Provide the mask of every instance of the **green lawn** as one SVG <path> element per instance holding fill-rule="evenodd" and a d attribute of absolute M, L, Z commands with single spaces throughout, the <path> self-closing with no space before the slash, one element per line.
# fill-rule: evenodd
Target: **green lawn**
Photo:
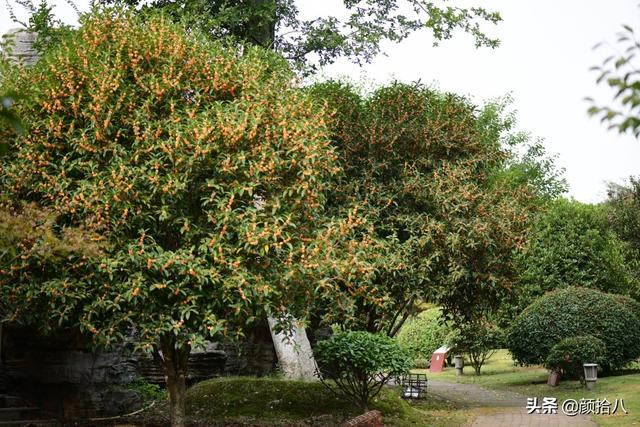
<path fill-rule="evenodd" d="M 476 384 L 487 388 L 514 391 L 529 397 L 556 397 L 559 403 L 567 399 L 607 399 L 613 404 L 616 399 L 623 399 L 628 414 L 626 416 L 620 409 L 615 415 L 595 416 L 595 420 L 599 425 L 606 426 L 640 425 L 640 367 L 636 366 L 622 375 L 617 375 L 599 378 L 593 391 L 589 391 L 582 387 L 578 381 L 561 381 L 559 387 L 551 387 L 546 384 L 548 373 L 546 369 L 539 367 L 523 367 L 515 366 L 507 351 L 502 349 L 494 355 L 482 368 L 482 375 L 475 376 L 471 367 L 465 368 L 465 375 L 456 377 L 454 368 L 446 368 L 441 374 L 428 373 L 429 378 L 455 382 Z M 425 372 L 425 370 L 416 370 L 416 372 Z"/>

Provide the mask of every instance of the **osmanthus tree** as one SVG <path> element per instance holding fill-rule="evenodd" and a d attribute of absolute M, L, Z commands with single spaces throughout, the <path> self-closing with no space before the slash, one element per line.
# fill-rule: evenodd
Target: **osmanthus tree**
<path fill-rule="evenodd" d="M 489 11 L 481 7 L 463 7 L 422 0 L 371 0 L 363 1 L 345 0 L 331 6 L 343 6 L 343 11 L 334 11 L 317 16 L 302 16 L 295 0 L 99 0 L 103 4 L 123 4 L 137 7 L 143 11 L 160 9 L 192 28 L 197 28 L 214 37 L 232 36 L 238 41 L 276 50 L 293 63 L 307 71 L 313 71 L 316 67 L 331 63 L 340 57 L 346 57 L 358 63 L 368 62 L 381 51 L 381 43 L 386 40 L 399 42 L 417 30 L 426 29 L 431 31 L 435 43 L 451 38 L 456 30 L 468 33 L 474 38 L 476 46 L 496 47 L 499 43 L 497 39 L 487 36 L 482 28 L 483 24 L 497 24 L 501 19 L 499 13 Z"/>
<path fill-rule="evenodd" d="M 136 346 L 151 352 L 163 362 L 170 396 L 172 426 L 184 426 L 185 379 L 190 348 L 264 314 L 299 313 L 333 275 L 351 284 L 373 272 L 366 262 L 358 261 L 358 253 L 373 245 L 364 238 L 350 244 L 350 232 L 367 226 L 352 213 L 342 221 L 322 222 L 327 178 L 338 170 L 322 108 L 293 85 L 293 75 L 285 59 L 259 48 L 234 49 L 156 17 L 141 19 L 131 14 L 106 10 L 85 19 L 79 29 L 46 54 L 35 67 L 5 73 L 1 89 L 26 95 L 15 107 L 24 120 L 25 134 L 9 133 L 10 152 L 2 159 L 3 210 L 16 213 L 26 209 L 19 199 L 38 204 L 48 214 L 44 223 L 50 235 L 72 247 L 50 271 L 37 259 L 37 238 L 20 235 L 9 244 L 35 248 L 2 268 L 0 292 L 6 319 L 26 319 L 41 326 L 71 323 L 92 336 L 97 344 L 111 345 L 134 333 Z M 80 241 L 99 242 L 95 250 L 79 247 Z M 344 256 L 332 259 L 334 239 Z M 320 272 L 324 277 L 319 286 L 310 276 Z M 63 238 L 69 233 L 83 234 L 75 239 Z"/>
<path fill-rule="evenodd" d="M 431 90 L 419 84 L 394 83 L 364 96 L 351 86 L 337 82 L 325 82 L 309 88 L 313 96 L 325 102 L 333 113 L 330 123 L 333 142 L 343 171 L 334 178 L 333 189 L 327 201 L 327 210 L 339 217 L 342 210 L 361 205 L 369 227 L 359 231 L 378 248 L 369 261 L 375 268 L 368 281 L 343 304 L 334 300 L 318 303 L 331 321 L 341 321 L 345 327 L 395 335 L 418 301 L 427 300 L 439 303 L 446 313 L 459 319 L 476 318 L 494 309 L 516 284 L 517 274 L 514 254 L 524 243 L 531 209 L 528 202 L 532 195 L 527 186 L 504 185 L 494 172 L 503 166 L 507 153 L 502 147 L 496 110 L 479 111 L 463 97 Z"/>

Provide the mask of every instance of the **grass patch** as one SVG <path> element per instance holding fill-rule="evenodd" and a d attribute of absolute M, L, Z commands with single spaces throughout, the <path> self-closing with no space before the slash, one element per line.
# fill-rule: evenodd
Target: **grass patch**
<path fill-rule="evenodd" d="M 187 414 L 192 417 L 211 419 L 227 419 L 241 417 L 266 421 L 291 420 L 298 420 L 332 414 L 340 420 L 345 419 L 354 414 L 354 410 L 351 405 L 344 402 L 325 392 L 324 388 L 321 384 L 292 381 L 287 381 L 271 378 L 253 378 L 231 377 L 205 381 L 197 384 L 188 390 Z"/>
<path fill-rule="evenodd" d="M 191 387 L 187 392 L 187 415 L 189 426 L 335 426 L 359 414 L 358 408 L 349 402 L 335 396 L 321 384 L 317 382 L 288 381 L 276 378 L 234 377 L 223 377 L 202 382 Z M 440 426 L 463 425 L 467 420 L 467 413 L 458 410 L 453 404 L 429 395 L 424 399 L 410 403 L 400 398 L 400 391 L 396 388 L 385 388 L 372 403 L 371 408 L 382 411 L 386 426 L 404 427 L 413 426 Z M 138 425 L 151 426 L 164 426 L 168 421 L 168 412 L 166 403 L 160 403 L 146 413 L 131 420 Z"/>
<path fill-rule="evenodd" d="M 613 405 L 616 399 L 623 399 L 628 414 L 626 416 L 619 408 L 615 415 L 597 415 L 593 418 L 599 425 L 606 426 L 640 425 L 640 370 L 638 364 L 631 364 L 629 369 L 604 377 L 599 378 L 593 391 L 589 391 L 577 381 L 564 380 L 556 387 L 547 386 L 548 371 L 541 367 L 520 367 L 515 364 L 506 350 L 500 350 L 483 366 L 481 376 L 476 376 L 471 371 L 460 377 L 456 377 L 454 368 L 447 368 L 440 374 L 428 373 L 430 378 L 454 382 L 474 384 L 491 389 L 514 391 L 528 397 L 557 397 L 559 404 L 567 399 L 608 399 Z M 415 370 L 415 372 L 425 372 L 425 370 Z"/>

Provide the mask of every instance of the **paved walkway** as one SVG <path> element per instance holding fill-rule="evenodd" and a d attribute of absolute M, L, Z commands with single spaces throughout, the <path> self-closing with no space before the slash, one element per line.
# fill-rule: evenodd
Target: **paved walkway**
<path fill-rule="evenodd" d="M 469 409 L 477 416 L 471 427 L 510 427 L 529 426 L 554 427 L 577 426 L 594 427 L 598 425 L 587 416 L 581 415 L 571 417 L 563 414 L 561 410 L 556 414 L 528 414 L 526 409 L 527 397 L 514 392 L 489 390 L 476 385 L 445 382 L 429 379 L 429 392 Z"/>

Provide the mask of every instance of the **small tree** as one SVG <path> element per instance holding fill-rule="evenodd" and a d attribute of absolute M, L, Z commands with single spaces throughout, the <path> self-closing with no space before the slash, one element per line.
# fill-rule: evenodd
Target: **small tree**
<path fill-rule="evenodd" d="M 476 375 L 480 375 L 482 366 L 495 352 L 502 345 L 502 332 L 496 326 L 484 321 L 477 320 L 472 322 L 457 325 L 455 329 L 446 340 L 452 352 L 465 354 L 473 367 Z"/>
<path fill-rule="evenodd" d="M 336 334 L 327 340 L 318 342 L 314 350 L 314 355 L 319 367 L 318 375 L 324 385 L 338 395 L 351 400 L 366 412 L 372 399 L 377 395 L 390 378 L 405 374 L 411 369 L 412 361 L 408 351 L 404 350 L 392 339 L 386 336 L 378 334 L 373 334 L 363 331 L 350 331 Z"/>

